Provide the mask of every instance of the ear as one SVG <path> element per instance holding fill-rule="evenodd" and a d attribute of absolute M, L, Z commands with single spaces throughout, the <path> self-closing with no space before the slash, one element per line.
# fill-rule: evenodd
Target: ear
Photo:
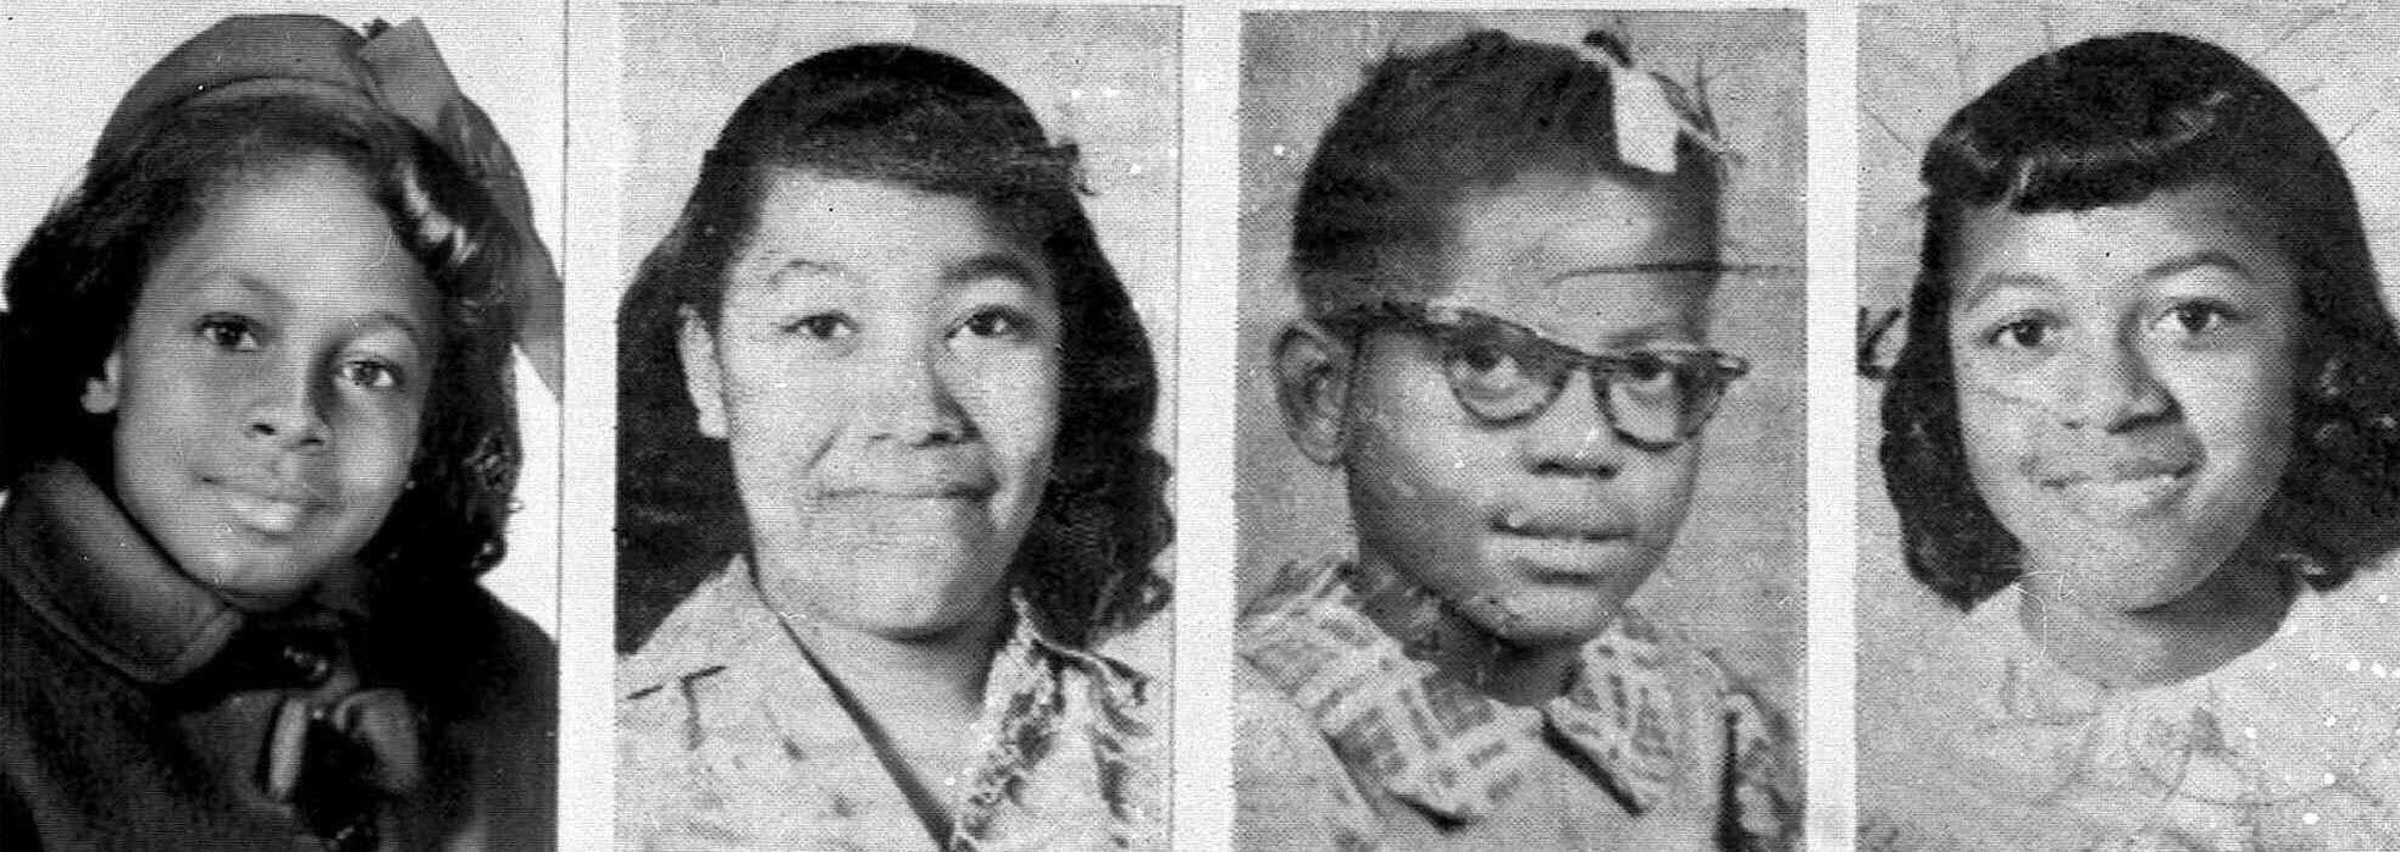
<path fill-rule="evenodd" d="M 728 433 L 723 394 L 722 370 L 719 363 L 714 335 L 705 321 L 689 305 L 680 309 L 681 325 L 678 348 L 688 396 L 697 412 L 697 425 L 700 432 L 709 438 L 726 440 Z"/>
<path fill-rule="evenodd" d="M 112 350 L 102 363 L 100 376 L 87 378 L 84 392 L 81 397 L 81 405 L 89 414 L 100 415 L 112 413 L 117 409 L 121 401 L 121 373 L 122 349 L 118 348 Z"/>
<path fill-rule="evenodd" d="M 1286 327 L 1277 341 L 1273 358 L 1278 400 L 1289 436 L 1305 456 L 1321 465 L 1333 465 L 1341 460 L 1344 448 L 1345 416 L 1352 364 L 1350 347 L 1314 322 L 1302 320 Z"/>

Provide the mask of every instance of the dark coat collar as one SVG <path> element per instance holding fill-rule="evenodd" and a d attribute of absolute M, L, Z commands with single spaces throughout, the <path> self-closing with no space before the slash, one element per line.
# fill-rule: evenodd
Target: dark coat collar
<path fill-rule="evenodd" d="M 0 516 L 0 581 L 16 593 L 55 630 L 107 665 L 146 685 L 168 685 L 189 677 L 217 656 L 246 622 L 245 614 L 175 566 L 80 466 L 61 462 L 37 468 L 19 477 Z"/>

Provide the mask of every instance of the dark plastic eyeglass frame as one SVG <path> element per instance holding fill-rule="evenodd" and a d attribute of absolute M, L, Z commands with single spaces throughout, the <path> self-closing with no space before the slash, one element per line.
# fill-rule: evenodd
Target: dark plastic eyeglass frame
<path fill-rule="evenodd" d="M 1397 324 L 1431 336 L 1447 348 L 1470 330 L 1514 352 L 1535 352 L 1541 371 L 1549 374 L 1543 400 L 1523 414 L 1496 418 L 1477 408 L 1447 369 L 1443 373 L 1460 408 L 1489 425 L 1506 425 L 1536 418 L 1547 412 L 1563 391 L 1569 377 L 1579 370 L 1590 374 L 1596 405 L 1612 432 L 1634 446 L 1653 452 L 1669 451 L 1697 437 L 1713 419 L 1731 383 L 1750 372 L 1748 360 L 1713 349 L 1645 349 L 1592 352 L 1556 340 L 1538 330 L 1473 309 L 1421 303 L 1389 302 L 1348 307 L 1317 318 L 1318 323 L 1356 346 L 1367 331 Z M 1617 377 L 1644 365 L 1646 361 L 1658 363 L 1692 384 L 1692 409 L 1680 416 L 1674 439 L 1660 439 L 1630 433 L 1622 426 L 1609 385 Z"/>

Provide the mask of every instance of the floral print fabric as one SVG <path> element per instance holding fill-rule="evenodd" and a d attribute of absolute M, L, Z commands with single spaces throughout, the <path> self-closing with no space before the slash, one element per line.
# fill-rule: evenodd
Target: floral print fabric
<path fill-rule="evenodd" d="M 932 791 L 952 802 L 952 834 L 937 846 L 850 716 L 752 584 L 747 565 L 738 563 L 694 592 L 641 650 L 620 663 L 618 842 L 623 849 L 920 849 L 979 850 L 1159 848 L 1164 846 L 1163 738 L 1154 736 L 1148 680 L 1119 662 L 1045 640 L 1022 613 L 988 673 L 983 714 L 971 732 L 979 756 Z"/>

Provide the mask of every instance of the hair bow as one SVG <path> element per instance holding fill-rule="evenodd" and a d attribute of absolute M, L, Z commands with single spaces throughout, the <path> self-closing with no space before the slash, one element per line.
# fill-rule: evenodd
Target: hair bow
<path fill-rule="evenodd" d="M 1713 117 L 1703 100 L 1666 76 L 1635 66 L 1628 48 L 1621 38 L 1604 30 L 1592 30 L 1582 41 L 1610 72 L 1614 131 L 1618 159 L 1627 165 L 1662 174 L 1675 172 L 1677 139 L 1687 137 L 1714 156 L 1725 157 L 1730 150 L 1717 131 Z"/>
<path fill-rule="evenodd" d="M 176 48 L 141 77 L 122 100 L 96 145 L 95 160 L 118 154 L 160 112 L 197 99 L 302 91 L 338 99 L 360 100 L 413 126 L 457 162 L 491 199 L 520 244 L 509 279 L 518 319 L 518 343 L 555 397 L 563 390 L 563 285 L 534 226 L 529 193 L 513 155 L 485 113 L 461 92 L 422 22 L 412 19 L 396 27 L 377 20 L 363 35 L 332 19 L 305 15 L 230 16 Z"/>

